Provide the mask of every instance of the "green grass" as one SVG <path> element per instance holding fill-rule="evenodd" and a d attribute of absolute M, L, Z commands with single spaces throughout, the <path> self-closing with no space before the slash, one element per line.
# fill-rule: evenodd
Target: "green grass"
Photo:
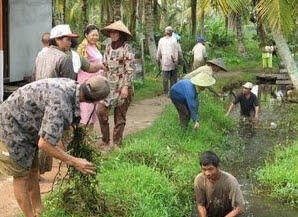
<path fill-rule="evenodd" d="M 297 171 L 298 165 L 298 140 L 296 140 L 291 146 L 287 147 L 282 147 L 280 146 L 276 148 L 273 160 L 267 161 L 264 167 L 258 170 L 256 174 L 258 179 L 262 184 L 268 188 L 270 195 L 283 201 L 291 204 L 294 206 L 298 206 L 298 169 Z"/>
<path fill-rule="evenodd" d="M 134 83 L 135 91 L 134 100 L 137 101 L 142 100 L 148 98 L 150 98 L 161 95 L 162 93 L 162 83 L 160 78 L 157 78 L 157 80 L 154 76 L 150 75 L 147 75 L 144 80 L 145 81 L 139 80 L 135 81 Z"/>
<path fill-rule="evenodd" d="M 164 217 L 168 216 L 175 217 L 188 216 L 191 214 L 194 202 L 193 183 L 195 176 L 199 173 L 198 158 L 198 154 L 208 149 L 215 150 L 222 158 L 225 151 L 231 148 L 227 142 L 227 132 L 234 127 L 234 122 L 224 116 L 224 110 L 222 104 L 207 93 L 200 96 L 201 103 L 200 108 L 201 126 L 199 131 L 193 131 L 191 122 L 188 130 L 184 131 L 180 128 L 177 113 L 173 106 L 169 105 L 161 116 L 152 127 L 125 139 L 123 147 L 118 152 L 114 152 L 103 157 L 97 160 L 100 171 L 96 176 L 99 182 L 98 187 L 99 197 L 99 207 L 100 213 L 96 216 L 105 216 L 109 217 L 128 216 L 141 217 L 145 216 L 156 217 Z M 42 217 L 59 216 L 72 216 L 76 217 L 87 216 L 93 216 L 89 213 L 72 211 L 61 206 L 61 200 L 63 193 L 72 183 L 57 190 L 45 202 L 46 210 Z M 81 204 L 81 200 L 76 200 L 76 204 Z M 88 188 L 88 186 L 82 186 L 82 188 Z"/>

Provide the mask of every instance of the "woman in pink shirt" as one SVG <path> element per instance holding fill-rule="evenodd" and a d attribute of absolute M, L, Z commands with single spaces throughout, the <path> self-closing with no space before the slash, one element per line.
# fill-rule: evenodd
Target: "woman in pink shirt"
<path fill-rule="evenodd" d="M 94 25 L 88 25 L 84 31 L 84 35 L 85 39 L 82 41 L 77 50 L 79 54 L 87 59 L 91 63 L 95 62 L 99 64 L 102 64 L 103 57 L 98 48 L 99 33 L 99 29 Z M 97 116 L 95 111 L 96 103 L 87 103 L 85 102 L 80 104 L 81 119 L 80 123 L 85 125 L 87 124 L 93 126 L 97 119 Z M 99 72 L 94 73 L 90 73 L 80 70 L 78 74 L 77 81 L 80 83 L 84 83 L 87 79 L 91 77 L 100 75 L 102 74 L 102 70 L 97 71 Z"/>

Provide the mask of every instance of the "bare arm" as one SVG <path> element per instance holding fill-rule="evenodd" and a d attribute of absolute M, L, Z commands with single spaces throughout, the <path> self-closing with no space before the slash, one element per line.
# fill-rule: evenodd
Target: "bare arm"
<path fill-rule="evenodd" d="M 234 107 L 234 103 L 231 103 L 231 104 L 226 114 L 226 116 L 229 116 L 230 112 L 232 111 Z"/>
<path fill-rule="evenodd" d="M 244 211 L 244 207 L 240 206 L 237 207 L 227 214 L 225 217 L 235 217 L 243 213 Z"/>
<path fill-rule="evenodd" d="M 90 63 L 90 66 L 88 72 L 91 73 L 95 73 L 99 71 L 101 69 L 105 71 L 107 70 L 105 66 L 102 64 L 97 63 L 93 62 L 95 63 Z"/>
<path fill-rule="evenodd" d="M 256 121 L 259 119 L 259 106 L 256 106 L 255 109 L 255 117 L 254 117 Z"/>
<path fill-rule="evenodd" d="M 197 211 L 198 211 L 200 217 L 207 217 L 207 211 L 205 206 L 198 205 L 197 207 Z"/>
<path fill-rule="evenodd" d="M 39 140 L 38 145 L 38 147 L 42 150 L 46 152 L 50 155 L 64 162 L 69 165 L 74 167 L 78 170 L 84 174 L 90 173 L 91 174 L 95 174 L 95 166 L 91 163 L 86 160 L 81 158 L 77 158 L 68 154 L 60 148 L 54 146 L 41 137 Z"/>

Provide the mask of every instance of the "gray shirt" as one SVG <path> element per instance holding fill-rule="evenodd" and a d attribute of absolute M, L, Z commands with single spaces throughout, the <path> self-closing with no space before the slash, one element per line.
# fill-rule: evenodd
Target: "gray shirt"
<path fill-rule="evenodd" d="M 50 78 L 41 80 L 25 85 L 17 90 L 5 101 L 0 106 L 0 140 L 7 144 L 9 153 L 12 159 L 21 166 L 25 168 L 30 168 L 38 149 L 38 140 L 40 136 L 52 145 L 56 145 L 60 139 L 64 130 L 68 128 L 73 122 L 78 122 L 80 115 L 79 90 L 79 84 L 71 79 L 61 78 Z"/>
<path fill-rule="evenodd" d="M 38 55 L 35 61 L 35 68 L 33 74 L 33 79 L 36 80 L 47 78 L 65 77 L 68 78 L 75 79 L 75 73 L 73 67 L 72 60 L 71 56 L 68 55 L 57 47 L 55 46 L 51 46 L 50 48 Z"/>
<path fill-rule="evenodd" d="M 196 199 L 197 204 L 206 207 L 207 211 L 207 216 L 218 217 L 223 217 L 225 216 L 236 207 L 240 206 L 244 207 L 245 205 L 244 199 L 241 191 L 238 182 L 235 177 L 228 173 L 220 170 L 220 179 L 216 182 L 215 186 L 211 186 L 207 178 L 201 173 L 195 178 L 194 184 Z"/>

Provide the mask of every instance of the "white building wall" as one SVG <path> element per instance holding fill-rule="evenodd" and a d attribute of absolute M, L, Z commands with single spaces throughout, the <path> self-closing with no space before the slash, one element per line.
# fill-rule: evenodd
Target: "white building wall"
<path fill-rule="evenodd" d="M 41 41 L 41 37 L 42 33 L 46 32 L 50 32 L 52 23 L 52 5 L 51 0 L 9 0 L 9 54 L 10 82 L 19 81 L 23 80 L 25 76 L 31 76 L 35 58 L 38 52 L 42 46 Z"/>

